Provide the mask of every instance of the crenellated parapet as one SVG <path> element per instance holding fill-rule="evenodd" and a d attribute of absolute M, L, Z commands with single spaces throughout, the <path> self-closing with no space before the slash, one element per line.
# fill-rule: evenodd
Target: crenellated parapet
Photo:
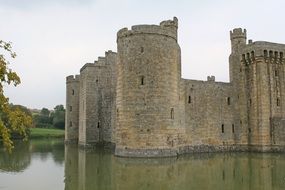
<path fill-rule="evenodd" d="M 242 38 L 242 39 L 246 39 L 247 37 L 247 33 L 246 29 L 238 28 L 236 28 L 231 31 L 230 32 L 230 39 L 232 40 Z"/>
<path fill-rule="evenodd" d="M 98 59 L 93 62 L 95 63 L 87 63 L 83 66 L 82 67 L 80 70 L 81 73 L 84 69 L 85 69 L 89 67 L 100 67 L 104 66 L 103 67 L 110 64 L 111 63 L 107 60 L 110 60 L 107 58 L 112 57 L 117 55 L 117 53 L 110 50 L 109 50 L 105 52 L 105 56 L 100 56 L 97 58 Z M 113 61 L 111 64 L 113 63 L 114 65 Z"/>
<path fill-rule="evenodd" d="M 80 75 L 70 75 L 66 77 L 66 83 L 77 82 L 79 82 L 80 78 Z"/>
<path fill-rule="evenodd" d="M 117 36 L 117 40 L 120 38 L 122 38 L 134 35 L 145 34 L 152 34 L 161 35 L 165 36 L 170 37 L 177 41 L 177 36 L 178 20 L 175 16 L 172 20 L 161 21 L 160 25 L 136 25 L 131 27 L 131 30 L 127 29 L 129 28 L 124 28 L 118 31 Z"/>
<path fill-rule="evenodd" d="M 252 42 L 247 45 L 243 50 L 241 53 L 241 57 L 240 58 L 242 63 L 246 65 L 249 65 L 256 62 L 265 60 L 265 63 L 278 64 L 283 64 L 284 62 L 284 56 L 285 46 L 284 44 L 280 44 L 267 42 L 258 41 L 256 42 Z"/>

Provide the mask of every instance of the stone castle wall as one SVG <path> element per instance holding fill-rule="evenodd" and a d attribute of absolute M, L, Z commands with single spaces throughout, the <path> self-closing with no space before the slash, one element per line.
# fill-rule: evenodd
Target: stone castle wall
<path fill-rule="evenodd" d="M 75 76 L 71 75 L 66 78 L 66 107 L 65 126 L 65 138 L 67 142 L 73 143 L 77 143 L 78 141 L 79 131 L 78 126 L 79 128 L 79 80 L 80 76 L 78 75 Z"/>
<path fill-rule="evenodd" d="M 228 83 L 216 82 L 212 80 L 205 81 L 189 80 L 184 80 L 185 88 L 185 95 L 184 99 L 185 107 L 185 126 L 187 138 L 187 144 L 195 146 L 198 145 L 230 145 L 235 144 L 235 139 L 238 135 L 239 131 L 233 119 L 234 114 L 233 110 L 232 93 L 232 86 Z"/>
<path fill-rule="evenodd" d="M 183 128 L 180 126 L 179 101 L 180 70 L 181 66 L 180 59 L 180 48 L 177 42 L 177 19 L 172 21 L 162 22 L 159 26 L 147 25 L 133 26 L 131 30 L 123 29 L 118 32 L 117 45 L 118 43 L 118 72 L 117 95 L 117 119 L 116 142 L 116 150 L 115 154 L 122 156 L 150 155 L 163 154 L 176 154 L 176 150 L 183 140 L 179 138 L 179 134 Z"/>
<path fill-rule="evenodd" d="M 116 84 L 113 77 L 116 72 L 116 53 L 109 51 L 105 53 L 105 57 L 99 57 L 95 63 L 89 63 L 83 66 L 80 73 L 80 98 L 79 114 L 80 112 L 79 121 L 79 127 L 80 131 L 79 140 L 79 144 L 84 145 L 92 145 L 100 143 L 107 143 L 112 142 L 112 126 L 115 122 L 113 120 L 111 116 L 114 111 L 115 94 Z"/>
<path fill-rule="evenodd" d="M 66 142 L 78 138 L 79 144 L 84 146 L 110 143 L 115 145 L 115 155 L 120 156 L 143 157 L 168 156 L 174 156 L 178 154 L 194 152 L 251 150 L 258 151 L 285 151 L 285 91 L 285 72 L 283 55 L 285 51 L 285 45 L 266 42 L 247 42 L 246 30 L 238 28 L 230 32 L 232 50 L 229 60 L 230 83 L 216 82 L 214 76 L 209 76 L 207 81 L 190 80 L 181 78 L 181 60 L 180 49 L 177 38 L 178 19 L 162 21 L 159 25 L 135 25 L 131 29 L 123 28 L 117 34 L 117 40 L 118 54 L 110 51 L 105 53 L 105 57 L 99 57 L 95 63 L 89 63 L 83 66 L 80 72 L 80 77 L 67 77 L 67 87 Z M 78 93 L 71 96 L 73 88 Z M 68 111 L 68 106 L 72 106 L 72 111 Z M 68 126 L 71 120 L 73 127 Z"/>

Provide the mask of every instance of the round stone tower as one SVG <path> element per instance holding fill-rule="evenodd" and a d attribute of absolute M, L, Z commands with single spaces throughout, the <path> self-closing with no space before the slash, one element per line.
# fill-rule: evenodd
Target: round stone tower
<path fill-rule="evenodd" d="M 72 75 L 66 78 L 66 101 L 65 130 L 65 142 L 70 143 L 77 143 L 79 134 L 78 130 L 79 124 L 79 75 L 74 76 Z"/>
<path fill-rule="evenodd" d="M 130 31 L 126 28 L 121 29 L 117 34 L 118 64 L 117 99 L 117 109 L 116 146 L 115 154 L 119 156 L 144 157 L 173 156 L 177 154 L 178 148 L 181 143 L 180 135 L 181 123 L 179 101 L 179 85 L 181 76 L 180 48 L 177 42 L 177 36 L 178 20 L 174 16 L 174 19 L 161 22 L 160 25 L 141 25 L 133 26 Z"/>

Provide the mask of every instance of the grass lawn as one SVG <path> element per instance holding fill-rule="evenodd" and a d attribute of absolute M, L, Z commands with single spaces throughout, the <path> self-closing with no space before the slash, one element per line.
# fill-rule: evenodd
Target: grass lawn
<path fill-rule="evenodd" d="M 29 137 L 30 139 L 39 138 L 64 138 L 64 134 L 65 134 L 64 130 L 56 129 L 39 128 L 31 128 L 30 131 L 30 137 Z"/>

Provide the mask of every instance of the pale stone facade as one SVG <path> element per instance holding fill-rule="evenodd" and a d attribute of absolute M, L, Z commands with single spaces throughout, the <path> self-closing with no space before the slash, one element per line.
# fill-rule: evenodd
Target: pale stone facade
<path fill-rule="evenodd" d="M 190 80 L 181 78 L 181 60 L 180 49 L 177 39 L 178 19 L 162 21 L 159 25 L 140 25 L 134 26 L 130 29 L 124 28 L 117 33 L 117 53 L 110 51 L 106 52 L 105 57 L 99 57 L 95 63 L 87 63 L 80 69 L 80 76 L 67 76 L 66 119 L 66 142 L 78 142 L 80 146 L 107 145 L 115 145 L 115 155 L 121 156 L 140 157 L 173 156 L 184 153 L 216 151 L 285 151 L 285 89 L 285 73 L 283 53 L 285 49 L 285 45 L 266 42 L 246 42 L 246 31 L 238 28 L 230 32 L 232 51 L 229 59 L 230 73 L 230 83 L 215 82 L 215 76 L 209 76 L 207 81 Z"/>

